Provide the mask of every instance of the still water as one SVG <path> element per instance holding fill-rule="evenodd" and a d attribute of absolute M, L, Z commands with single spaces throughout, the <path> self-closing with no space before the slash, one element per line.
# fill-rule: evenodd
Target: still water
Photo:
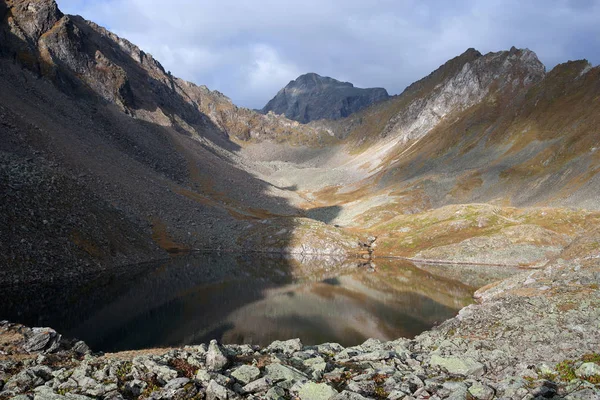
<path fill-rule="evenodd" d="M 514 270 L 459 266 L 419 266 L 403 261 L 378 261 L 375 271 L 360 266 L 355 260 L 343 262 L 333 259 L 293 259 L 281 257 L 261 257 L 245 254 L 192 254 L 155 264 L 139 265 L 105 273 L 83 284 L 64 282 L 2 290 L 0 294 L 0 318 L 33 326 L 50 326 L 67 336 L 85 340 L 94 350 L 111 351 L 203 343 L 215 338 L 225 343 L 244 343 L 265 345 L 273 341 L 299 337 L 306 344 L 337 342 L 343 345 L 355 345 L 371 337 L 387 340 L 403 337 L 412 337 L 453 316 L 463 307 L 472 302 L 472 294 L 480 286 L 511 274 Z"/>

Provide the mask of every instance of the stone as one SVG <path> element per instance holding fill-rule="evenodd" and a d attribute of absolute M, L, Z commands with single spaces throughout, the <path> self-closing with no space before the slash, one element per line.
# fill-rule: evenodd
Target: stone
<path fill-rule="evenodd" d="M 208 371 L 199 369 L 201 370 L 198 370 L 195 376 L 195 379 L 201 382 L 208 382 L 212 379 L 210 374 Z"/>
<path fill-rule="evenodd" d="M 468 392 L 472 398 L 479 400 L 490 400 L 494 398 L 495 394 L 494 389 L 479 382 L 474 382 L 468 390 Z"/>
<path fill-rule="evenodd" d="M 580 367 L 576 369 L 575 374 L 576 376 L 580 378 L 585 379 L 593 377 L 600 377 L 600 367 L 599 365 L 592 362 L 585 362 L 587 363 L 583 363 Z"/>
<path fill-rule="evenodd" d="M 72 350 L 81 355 L 91 354 L 91 350 L 90 349 L 86 343 L 82 341 L 79 341 L 73 345 Z"/>
<path fill-rule="evenodd" d="M 337 343 L 325 343 L 316 346 L 318 352 L 322 354 L 333 355 L 334 355 L 340 352 L 340 351 L 344 350 L 344 347 Z"/>
<path fill-rule="evenodd" d="M 588 388 L 585 388 L 587 389 L 580 390 L 570 393 L 563 398 L 566 400 L 600 400 L 600 393 L 592 389 Z"/>
<path fill-rule="evenodd" d="M 130 394 L 135 397 L 139 396 L 144 390 L 147 386 L 147 383 L 141 380 L 135 379 L 133 380 L 125 383 L 124 388 L 125 393 Z"/>
<path fill-rule="evenodd" d="M 234 370 L 231 374 L 231 376 L 244 385 L 245 385 L 257 379 L 260 375 L 260 371 L 257 367 L 249 365 L 242 365 Z"/>
<path fill-rule="evenodd" d="M 227 389 L 219 384 L 213 380 L 211 380 L 206 390 L 206 400 L 227 400 L 228 396 Z"/>
<path fill-rule="evenodd" d="M 442 383 L 442 388 L 438 391 L 438 395 L 444 394 L 447 395 L 447 399 L 458 400 L 465 400 L 467 396 L 467 392 L 468 390 L 466 385 L 462 382 L 447 381 Z"/>
<path fill-rule="evenodd" d="M 387 398 L 389 400 L 407 400 L 411 398 L 408 394 L 402 391 L 395 390 L 391 392 L 390 392 Z"/>
<path fill-rule="evenodd" d="M 272 385 L 273 381 L 268 377 L 264 377 L 249 383 L 242 388 L 243 392 L 248 393 L 259 393 L 267 391 Z"/>
<path fill-rule="evenodd" d="M 285 398 L 285 390 L 279 387 L 273 387 L 267 391 L 266 396 L 265 394 L 266 399 L 271 400 L 281 400 Z"/>
<path fill-rule="evenodd" d="M 167 366 L 150 359 L 141 359 L 142 365 L 147 371 L 156 375 L 156 377 L 160 384 L 165 385 L 169 381 L 178 377 L 178 372 L 175 370 Z M 138 360 L 134 360 L 135 364 Z"/>
<path fill-rule="evenodd" d="M 394 355 L 389 351 L 377 350 L 371 352 L 360 354 L 353 356 L 350 360 L 355 362 L 364 361 L 374 361 L 385 360 L 390 358 Z"/>
<path fill-rule="evenodd" d="M 197 389 L 195 385 L 190 383 L 190 379 L 183 377 L 170 380 L 161 391 L 162 398 L 168 399 L 179 398 L 191 398 L 197 393 Z"/>
<path fill-rule="evenodd" d="M 322 357 L 318 357 L 309 359 L 303 361 L 303 365 L 311 371 L 312 377 L 313 379 L 318 380 L 322 377 L 325 370 L 326 370 L 327 364 Z"/>
<path fill-rule="evenodd" d="M 331 398 L 331 400 L 367 400 L 367 398 L 357 393 L 346 390 L 345 390 Z"/>
<path fill-rule="evenodd" d="M 38 376 L 31 369 L 27 369 L 20 372 L 9 379 L 5 384 L 3 388 L 4 391 L 11 391 L 15 393 L 20 393 L 25 392 L 33 388 L 44 384 L 45 380 Z"/>
<path fill-rule="evenodd" d="M 275 382 L 284 381 L 304 381 L 308 379 L 306 375 L 294 368 L 282 365 L 283 364 L 271 364 L 266 366 L 266 374 L 269 378 Z"/>
<path fill-rule="evenodd" d="M 284 341 L 275 341 L 269 345 L 266 349 L 269 352 L 281 352 L 290 355 L 296 352 L 301 351 L 303 347 L 300 339 L 291 339 Z"/>
<path fill-rule="evenodd" d="M 51 352 L 55 350 L 59 347 L 60 343 L 61 336 L 54 330 L 50 328 L 32 328 L 32 334 L 27 340 L 26 344 L 24 345 L 24 349 L 29 352 L 38 352 L 42 351 L 47 352 Z"/>
<path fill-rule="evenodd" d="M 301 387 L 298 393 L 300 400 L 327 400 L 337 395 L 338 393 L 337 391 L 327 384 L 321 383 L 308 382 Z"/>
<path fill-rule="evenodd" d="M 206 366 L 209 371 L 219 371 L 223 369 L 228 363 L 228 359 L 223 353 L 221 349 L 216 340 L 212 339 L 210 343 L 208 350 L 206 354 Z"/>
<path fill-rule="evenodd" d="M 430 365 L 439 367 L 452 374 L 467 376 L 481 376 L 485 371 L 485 366 L 473 359 L 468 357 L 461 358 L 456 356 L 444 357 L 434 354 L 431 358 Z"/>

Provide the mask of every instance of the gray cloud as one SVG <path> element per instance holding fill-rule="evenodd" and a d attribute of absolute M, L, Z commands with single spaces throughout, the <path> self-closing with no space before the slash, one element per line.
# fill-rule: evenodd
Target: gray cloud
<path fill-rule="evenodd" d="M 405 0 L 253 0 L 169 0 L 58 0 L 59 5 L 65 13 L 79 14 L 104 26 L 131 41 L 150 53 L 175 75 L 225 93 L 237 104 L 252 108 L 261 108 L 279 89 L 302 73 L 313 72 L 352 82 L 361 87 L 384 87 L 393 94 L 400 93 L 407 85 L 426 75 L 449 59 L 472 46 L 482 52 L 503 50 L 512 47 L 527 47 L 536 52 L 548 69 L 568 60 L 586 58 L 596 65 L 600 60 L 600 0 L 533 0 L 524 2 L 517 0 L 461 0 L 457 2 Z"/>

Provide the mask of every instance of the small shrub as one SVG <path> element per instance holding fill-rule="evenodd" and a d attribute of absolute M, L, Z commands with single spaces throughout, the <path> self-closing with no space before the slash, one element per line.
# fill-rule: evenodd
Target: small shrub
<path fill-rule="evenodd" d="M 126 361 L 121 364 L 117 369 L 116 374 L 118 381 L 121 382 L 125 381 L 127 376 L 131 373 L 133 366 L 132 362 Z"/>
<path fill-rule="evenodd" d="M 387 398 L 389 395 L 389 393 L 381 386 L 376 386 L 374 392 L 376 398 L 381 399 L 387 399 Z"/>
<path fill-rule="evenodd" d="M 600 354 L 598 353 L 591 353 L 583 356 L 582 357 L 582 361 L 585 362 L 592 362 L 597 364 L 600 365 Z"/>
<path fill-rule="evenodd" d="M 184 359 L 176 358 L 169 361 L 169 365 L 177 371 L 181 376 L 192 379 L 196 374 L 198 368 L 192 365 Z"/>
<path fill-rule="evenodd" d="M 574 366 L 575 362 L 572 360 L 564 360 L 556 365 L 556 369 L 558 373 L 558 377 L 563 381 L 567 381 L 568 382 L 576 378 Z"/>

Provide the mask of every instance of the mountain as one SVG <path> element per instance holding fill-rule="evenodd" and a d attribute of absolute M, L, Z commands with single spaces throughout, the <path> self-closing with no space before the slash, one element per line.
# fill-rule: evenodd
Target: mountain
<path fill-rule="evenodd" d="M 192 249 L 218 249 L 346 256 L 356 253 L 403 256 L 424 259 L 536 265 L 555 256 L 600 223 L 600 164 L 597 127 L 600 123 L 600 69 L 583 60 L 561 64 L 547 72 L 533 51 L 517 48 L 484 54 L 470 48 L 397 95 L 374 103 L 343 118 L 334 94 L 364 90 L 310 73 L 289 84 L 317 96 L 324 109 L 333 104 L 339 114 L 303 124 L 272 112 L 263 114 L 234 105 L 225 95 L 172 76 L 157 60 L 133 44 L 90 21 L 61 13 L 54 1 L 0 0 L 0 186 L 2 197 L 0 204 L 0 281 L 30 282 L 62 277 L 79 278 L 105 269 L 161 258 Z M 330 99 L 317 93 L 330 92 Z"/>
<path fill-rule="evenodd" d="M 271 111 L 277 114 L 282 114 L 290 119 L 305 123 L 315 120 L 326 119 L 334 120 L 346 117 L 375 103 L 389 98 L 387 91 L 382 88 L 373 88 L 363 89 L 354 87 L 352 83 L 339 81 L 329 77 L 323 77 L 313 72 L 300 76 L 281 89 L 274 98 L 270 100 L 262 110 L 265 114 Z"/>

